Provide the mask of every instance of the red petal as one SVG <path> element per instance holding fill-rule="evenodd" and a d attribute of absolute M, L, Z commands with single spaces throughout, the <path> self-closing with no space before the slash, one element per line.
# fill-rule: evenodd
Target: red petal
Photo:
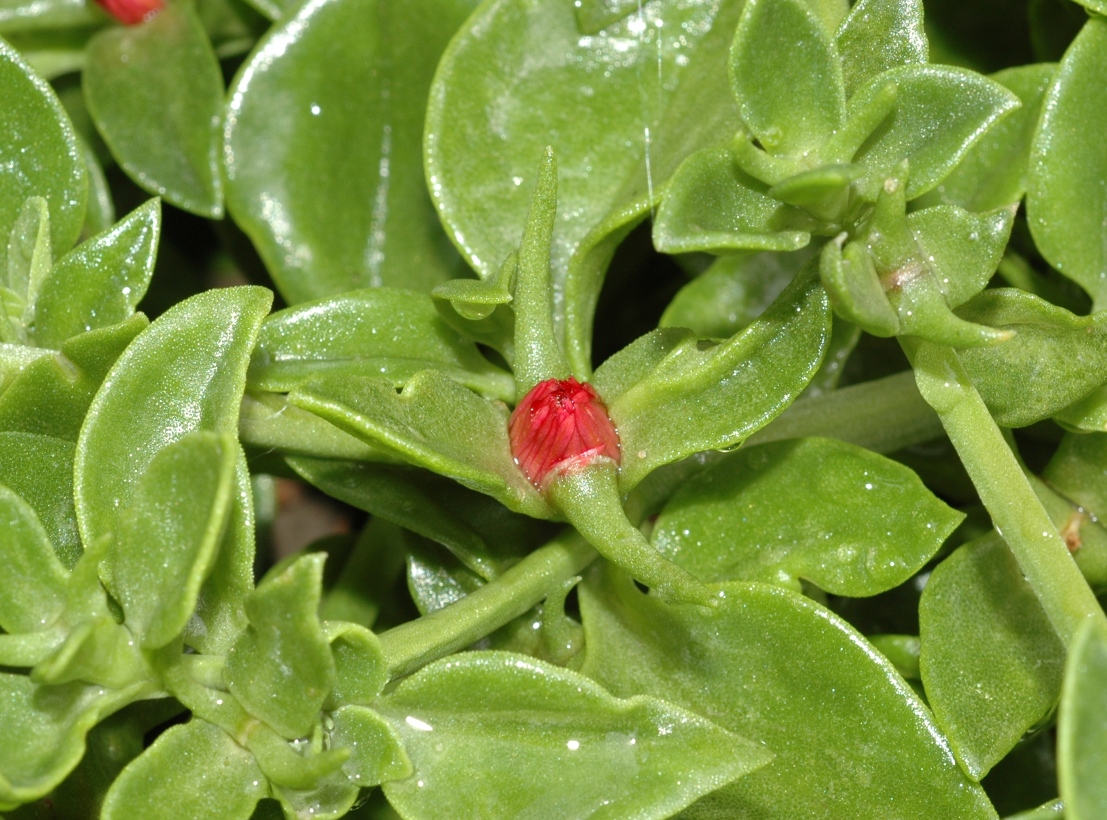
<path fill-rule="evenodd" d="M 163 0 L 97 0 L 98 4 L 119 21 L 127 25 L 134 25 L 142 22 L 160 12 L 164 5 Z"/>
<path fill-rule="evenodd" d="M 550 379 L 535 386 L 523 399 L 512 414 L 509 423 L 509 435 L 514 459 L 531 482 L 541 489 L 552 474 L 580 466 L 584 466 L 601 457 L 609 458 L 618 463 L 620 459 L 620 448 L 618 435 L 603 403 L 593 388 L 571 377 L 564 380 Z"/>

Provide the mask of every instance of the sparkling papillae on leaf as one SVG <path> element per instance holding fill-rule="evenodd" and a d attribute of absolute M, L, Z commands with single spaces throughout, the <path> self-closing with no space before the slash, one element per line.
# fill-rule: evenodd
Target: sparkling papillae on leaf
<path fill-rule="evenodd" d="M 522 400 L 511 415 L 509 429 L 512 453 L 516 462 L 531 481 L 541 490 L 551 478 L 572 468 L 585 466 L 600 457 L 610 458 L 618 463 L 621 457 L 618 434 L 601 399 L 591 386 L 571 377 L 564 380 L 551 379 L 538 384 Z"/>

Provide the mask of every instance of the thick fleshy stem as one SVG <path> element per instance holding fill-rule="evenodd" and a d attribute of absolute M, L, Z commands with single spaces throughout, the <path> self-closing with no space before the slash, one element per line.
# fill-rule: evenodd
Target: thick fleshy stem
<path fill-rule="evenodd" d="M 381 647 L 392 679 L 408 674 L 438 658 L 463 649 L 526 612 L 580 572 L 596 558 L 596 551 L 576 533 L 567 529 L 546 545 L 533 552 L 496 579 L 449 606 L 398 626 L 380 634 Z"/>
<path fill-rule="evenodd" d="M 921 394 L 937 413 L 999 533 L 1003 536 L 1062 642 L 1069 647 L 1086 619 L 1094 619 L 1107 629 L 1107 619 L 1064 542 L 1023 473 L 1015 457 L 952 348 L 901 337 L 901 343 L 912 364 Z"/>
<path fill-rule="evenodd" d="M 616 464 L 608 459 L 600 458 L 585 467 L 577 467 L 553 476 L 547 485 L 547 496 L 573 526 L 602 555 L 620 567 L 668 601 L 713 606 L 719 603 L 717 591 L 665 557 L 652 546 L 640 530 L 631 523 L 624 510 L 618 488 Z"/>

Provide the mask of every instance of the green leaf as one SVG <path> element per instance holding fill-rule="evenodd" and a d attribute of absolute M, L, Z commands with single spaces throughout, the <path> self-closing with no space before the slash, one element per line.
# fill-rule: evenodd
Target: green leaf
<path fill-rule="evenodd" d="M 956 206 L 946 204 L 915 211 L 907 215 L 907 224 L 923 257 L 949 307 L 956 308 L 984 289 L 996 270 L 1009 240 L 1014 218 L 1014 208 L 1007 207 L 983 214 L 971 213 Z"/>
<path fill-rule="evenodd" d="M 18 430 L 75 441 L 92 400 L 110 368 L 129 344 L 149 323 L 144 315 L 136 314 L 121 323 L 71 337 L 62 343 L 61 351 L 38 359 L 26 367 L 23 371 L 0 396 L 0 429 Z"/>
<path fill-rule="evenodd" d="M 1107 684 L 1107 632 L 1099 623 L 1089 619 L 1084 625 L 1071 649 L 1066 668 L 1058 728 L 1058 778 L 1067 820 L 1093 820 L 1107 811 L 1107 785 L 1102 776 L 1107 760 L 1107 711 L 1102 695 Z"/>
<path fill-rule="evenodd" d="M 134 313 L 135 307 L 145 294 L 152 273 L 158 245 L 161 221 L 160 200 L 154 199 L 136 209 L 108 230 L 82 243 L 59 260 L 44 281 L 34 305 L 33 337 L 41 346 L 58 347 L 66 340 L 81 333 L 125 321 Z"/>
<path fill-rule="evenodd" d="M 22 497 L 0 484 L 0 532 L 4 532 L 3 547 L 5 570 L 0 576 L 0 625 L 7 634 L 40 631 L 53 624 L 64 608 L 68 573 L 57 557 L 33 508 Z"/>
<path fill-rule="evenodd" d="M 391 288 L 377 288 L 350 292 L 276 312 L 263 323 L 248 375 L 250 387 L 283 393 L 319 376 L 382 376 L 399 388 L 420 370 L 435 369 L 478 392 L 507 401 L 514 400 L 515 387 L 512 377 L 483 358 L 476 346 L 445 324 L 428 295 Z"/>
<path fill-rule="evenodd" d="M 240 71 L 229 96 L 224 137 L 228 208 L 254 243 L 287 301 L 294 303 L 335 295 L 352 289 L 385 285 L 426 291 L 456 274 L 458 259 L 435 221 L 423 174 L 421 143 L 427 94 L 439 54 L 474 5 L 472 0 L 413 0 L 399 4 L 374 0 L 353 3 L 324 0 L 303 5 L 272 29 Z"/>
<path fill-rule="evenodd" d="M 929 703 L 955 754 L 973 780 L 979 780 L 1015 746 L 1025 733 L 1044 719 L 1056 703 L 1061 683 L 1064 649 L 1006 543 L 994 532 L 958 549 L 934 570 L 923 591 L 919 606 L 921 648 L 920 668 Z"/>
<path fill-rule="evenodd" d="M 806 156 L 845 123 L 846 106 L 842 67 L 831 35 L 804 0 L 747 0 L 736 32 L 729 60 L 730 78 L 741 116 L 748 129 L 771 155 Z"/>
<path fill-rule="evenodd" d="M 660 189 L 686 155 L 732 135 L 738 121 L 724 72 L 727 49 L 742 5 L 736 0 L 707 4 L 660 0 L 643 5 L 641 14 L 620 19 L 596 35 L 580 35 L 572 4 L 556 0 L 498 0 L 484 3 L 465 23 L 444 55 L 431 91 L 426 130 L 426 164 L 432 195 L 444 225 L 468 262 L 482 278 L 490 277 L 519 245 L 535 174 L 535 163 L 547 145 L 554 147 L 560 171 L 558 215 L 551 257 L 555 328 L 575 374 L 589 373 L 592 316 L 604 271 L 618 242 L 648 212 Z"/>
<path fill-rule="evenodd" d="M 289 396 L 293 403 L 315 413 L 339 427 L 410 462 L 449 477 L 474 490 L 491 495 L 512 510 L 537 517 L 551 518 L 548 506 L 512 459 L 508 437 L 506 408 L 483 399 L 442 374 L 432 370 L 419 372 L 398 395 L 390 383 L 380 379 L 356 378 L 326 378 L 304 385 Z"/>
<path fill-rule="evenodd" d="M 890 589 L 909 579 L 938 549 L 964 516 L 939 501 L 908 468 L 861 448 L 831 439 L 808 438 L 755 446 L 728 456 L 683 485 L 661 511 L 651 538 L 658 551 L 705 581 L 744 580 L 773 583 L 800 591 L 800 577 L 831 593 L 861 598 Z"/>
<path fill-rule="evenodd" d="M 343 772 L 350 781 L 361 787 L 371 786 L 391 780 L 398 780 L 412 775 L 412 765 L 399 734 L 388 721 L 376 711 L 362 706 L 348 705 L 331 712 L 329 717 L 333 724 L 329 736 L 332 748 L 347 748 L 352 750 L 350 758 L 342 766 Z"/>
<path fill-rule="evenodd" d="M 187 643 L 204 654 L 225 654 L 246 626 L 245 601 L 254 589 L 255 537 L 256 526 L 251 478 L 245 454 L 240 447 L 234 446 L 235 461 L 234 480 L 223 538 L 217 550 L 215 563 L 209 576 L 201 588 L 195 612 L 189 622 L 185 638 Z"/>
<path fill-rule="evenodd" d="M 667 818 L 699 797 L 764 765 L 769 757 L 757 745 L 722 730 L 708 720 L 650 696 L 619 700 L 582 675 L 517 654 L 481 651 L 444 659 L 419 671 L 377 704 L 399 733 L 415 768 L 411 777 L 383 784 L 390 803 L 406 816 L 488 817 L 492 816 Z"/>
<path fill-rule="evenodd" d="M 1096 433 L 1086 434 L 1067 433 L 1062 439 L 1056 451 L 1041 476 L 1057 491 L 1099 520 L 1107 520 L 1107 434 Z"/>
<path fill-rule="evenodd" d="M 172 726 L 160 735 L 151 747 L 127 766 L 113 784 L 104 801 L 102 817 L 106 820 L 127 820 L 138 817 L 171 820 L 204 820 L 215 817 L 231 820 L 247 820 L 252 816 L 256 802 L 268 794 L 268 783 L 251 754 L 233 741 L 223 730 L 195 717 L 187 724 Z"/>
<path fill-rule="evenodd" d="M 36 196 L 28 199 L 21 211 L 12 229 L 7 249 L 6 287 L 23 300 L 25 305 L 22 317 L 9 317 L 20 336 L 25 335 L 24 329 L 33 313 L 33 306 L 43 279 L 53 264 L 50 243 L 50 223 L 48 206 L 45 199 Z"/>
<path fill-rule="evenodd" d="M 623 356 L 638 362 L 639 379 L 615 398 L 604 392 L 599 372 L 596 383 L 618 429 L 623 453 L 619 484 L 626 493 L 655 468 L 704 450 L 734 447 L 780 413 L 807 384 L 822 360 L 830 334 L 830 314 L 827 297 L 815 277 L 804 273 L 785 291 L 765 314 L 743 331 L 721 344 L 707 347 L 691 336 L 673 340 L 672 347 L 651 351 L 643 358 L 650 336 L 638 341 L 611 359 L 611 367 L 627 367 L 617 361 Z"/>
<path fill-rule="evenodd" d="M 837 314 L 875 336 L 886 337 L 895 335 L 900 329 L 900 319 L 889 301 L 868 249 L 858 241 L 849 242 L 843 248 L 839 243 L 845 234 L 823 246 L 819 259 L 820 280 Z"/>
<path fill-rule="evenodd" d="M 1076 316 L 1021 289 L 988 289 L 962 307 L 957 313 L 967 320 L 1015 331 L 1013 338 L 999 345 L 960 351 L 961 361 L 997 422 L 1002 426 L 1022 427 L 1049 417 L 1088 394 L 1107 380 L 1107 314 L 1101 313 L 1086 317 Z"/>
<path fill-rule="evenodd" d="M 86 733 L 104 716 L 142 696 L 141 684 L 122 691 L 113 691 L 81 683 L 70 683 L 56 686 L 35 684 L 28 676 L 0 672 L 0 723 L 4 728 L 4 743 L 0 745 L 0 809 L 7 810 L 43 796 L 60 783 L 78 763 L 84 753 Z"/>
<path fill-rule="evenodd" d="M 1034 136 L 1046 91 L 1052 82 L 1057 67 L 1051 63 L 1013 67 L 996 73 L 990 77 L 1016 94 L 1022 102 L 1021 106 L 990 129 L 986 136 L 972 146 L 961 162 L 930 195 L 942 201 L 956 204 L 970 211 L 987 211 L 1017 203 L 1027 190 L 1031 143 Z"/>
<path fill-rule="evenodd" d="M 252 450 L 267 452 L 275 450 L 327 458 L 392 462 L 398 459 L 361 441 L 318 416 L 289 403 L 286 395 L 247 392 L 243 398 L 239 421 L 239 435 Z"/>
<path fill-rule="evenodd" d="M 89 41 L 82 85 L 88 107 L 97 128 L 120 165 L 139 186 L 181 208 L 209 218 L 220 218 L 223 212 L 222 187 L 218 147 L 224 89 L 221 70 L 203 26 L 191 4 L 167 3 L 155 16 L 138 25 L 106 27 Z"/>
<path fill-rule="evenodd" d="M 262 288 L 242 287 L 208 291 L 175 305 L 141 333 L 116 362 L 93 401 L 81 431 L 76 454 L 74 487 L 78 521 L 86 545 L 117 528 L 118 510 L 128 505 L 135 484 L 159 450 L 195 430 L 235 433 L 247 366 L 259 326 L 270 305 L 271 294 Z"/>
<path fill-rule="evenodd" d="M 735 583 L 725 586 L 725 597 L 716 608 L 668 604 L 639 592 L 627 578 L 595 573 L 579 588 L 587 651 L 582 671 L 619 696 L 653 694 L 710 717 L 725 729 L 759 741 L 775 756 L 769 765 L 700 801 L 681 816 L 788 818 L 800 816 L 871 817 L 875 807 L 893 807 L 898 816 L 996 817 L 983 791 L 961 773 L 927 711 L 887 661 L 845 622 L 813 601 L 790 591 L 768 585 Z"/>
<path fill-rule="evenodd" d="M 455 482 L 406 465 L 385 465 L 291 456 L 287 462 L 300 476 L 332 497 L 396 524 L 445 546 L 466 566 L 486 580 L 490 580 L 552 535 L 548 527 L 510 512 L 496 500 L 461 486 Z"/>
<path fill-rule="evenodd" d="M 512 365 L 516 380 L 516 402 L 521 402 L 536 385 L 548 379 L 564 379 L 570 375 L 570 369 L 553 329 L 553 302 L 550 280 L 550 263 L 551 245 L 556 223 L 558 174 L 556 160 L 552 149 L 547 147 L 539 168 L 518 254 L 512 292 L 512 309 L 515 316 L 513 347 L 516 355 Z M 577 374 L 586 379 L 587 374 Z"/>
<path fill-rule="evenodd" d="M 1067 546 L 1069 551 L 1088 584 L 1097 594 L 1107 589 L 1107 531 L 1092 513 L 1067 498 L 1033 474 L 1027 474 L 1036 495 Z"/>
<path fill-rule="evenodd" d="M 757 254 L 719 257 L 702 273 L 679 290 L 660 318 L 659 327 L 687 327 L 701 337 L 726 338 L 746 327 L 765 311 L 811 257 L 809 252 L 787 254 L 766 252 Z"/>
<path fill-rule="evenodd" d="M 819 226 L 800 209 L 768 196 L 765 185 L 752 178 L 738 167 L 730 150 L 724 146 L 702 150 L 691 155 L 679 166 L 666 186 L 653 226 L 653 241 L 658 250 L 669 253 L 704 251 L 719 253 L 740 250 L 771 251 L 792 251 L 804 247 L 810 240 L 810 231 Z"/>
<path fill-rule="evenodd" d="M 182 632 L 196 606 L 202 583 L 212 568 L 227 519 L 232 490 L 237 449 L 232 438 L 198 430 L 160 450 L 134 486 L 128 506 L 121 513 L 117 540 L 103 570 L 106 584 L 123 609 L 126 624 L 144 648 L 156 649 L 167 644 Z"/>
<path fill-rule="evenodd" d="M 289 559 L 271 569 L 245 604 L 250 626 L 238 639 L 228 655 L 224 675 L 231 692 L 249 712 L 290 740 L 310 735 L 321 708 L 335 682 L 336 668 L 329 644 L 318 619 L 324 554 L 308 553 Z"/>
<path fill-rule="evenodd" d="M 339 620 L 356 623 L 371 629 L 380 616 L 399 596 L 394 593 L 396 582 L 402 573 L 408 541 L 412 536 L 401 528 L 381 518 L 373 517 L 359 535 L 334 584 L 327 590 L 320 609 L 320 617 L 330 620 Z"/>
<path fill-rule="evenodd" d="M 923 23 L 923 6 L 920 0 L 858 0 L 837 32 L 836 39 L 837 49 L 841 56 L 843 78 L 847 98 L 881 73 L 901 65 L 928 63 L 929 47 Z"/>
<path fill-rule="evenodd" d="M 965 69 L 931 65 L 907 65 L 886 71 L 850 99 L 849 109 L 852 117 L 891 85 L 897 88 L 895 110 L 863 145 L 852 160 L 869 168 L 869 186 L 875 191 L 903 160 L 908 160 L 910 169 L 906 190 L 907 200 L 913 199 L 935 187 L 964 156 L 970 147 L 981 138 L 991 125 L 1019 106 L 1019 99 L 1000 84 Z"/>
<path fill-rule="evenodd" d="M 101 20 L 103 16 L 92 10 L 83 0 L 49 0 L 43 3 L 29 2 L 25 0 L 5 0 L 0 5 L 0 32 L 6 37 L 10 33 L 93 24 Z"/>
<path fill-rule="evenodd" d="M 406 541 L 407 588 L 412 601 L 421 615 L 428 615 L 457 602 L 481 588 L 484 584 L 480 576 L 470 570 L 449 552 L 444 551 L 427 539 L 408 535 Z"/>
<path fill-rule="evenodd" d="M 1107 145 L 1096 136 L 1107 128 L 1107 19 L 1093 16 L 1087 22 L 1064 56 L 1042 104 L 1042 112 L 1031 148 L 1027 208 L 1028 222 L 1037 248 L 1052 266 L 1085 289 L 1098 303 L 1107 293 L 1107 248 L 1104 241 L 1104 222 L 1107 218 L 1107 198 L 1103 194 L 1100 181 L 1107 176 Z"/>
<path fill-rule="evenodd" d="M 367 628 L 353 623 L 326 620 L 322 625 L 333 656 L 336 673 L 335 682 L 325 707 L 331 710 L 350 704 L 365 704 L 371 702 L 383 689 L 390 677 L 379 638 Z"/>
<path fill-rule="evenodd" d="M 73 472 L 74 446 L 72 442 L 50 437 L 18 432 L 0 432 L 0 483 L 10 488 L 24 499 L 34 511 L 64 568 L 72 570 L 82 552 L 82 547 L 77 528 L 73 497 Z"/>
<path fill-rule="evenodd" d="M 150 671 L 134 641 L 134 635 L 107 613 L 107 602 L 101 589 L 93 586 L 92 572 L 82 573 L 79 568 L 73 573 L 70 591 L 71 600 L 82 592 L 88 597 L 99 597 L 101 613 L 92 615 L 70 604 L 67 608 L 66 620 L 76 623 L 64 640 L 54 651 L 31 670 L 31 679 L 38 683 L 51 685 L 84 682 L 119 689 L 149 683 Z"/>
<path fill-rule="evenodd" d="M 7 240 L 27 199 L 34 196 L 43 197 L 48 204 L 52 255 L 59 255 L 70 248 L 79 236 L 84 219 L 87 196 L 87 182 L 84 161 L 75 133 L 53 90 L 31 70 L 14 50 L 0 39 L 0 99 L 4 99 L 4 109 L 0 119 L 0 272 L 8 271 Z"/>

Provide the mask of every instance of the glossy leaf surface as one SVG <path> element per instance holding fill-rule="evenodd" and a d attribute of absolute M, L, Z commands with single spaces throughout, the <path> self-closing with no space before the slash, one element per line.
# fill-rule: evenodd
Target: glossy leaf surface
<path fill-rule="evenodd" d="M 446 547 L 468 567 L 486 580 L 490 580 L 551 534 L 548 526 L 510 512 L 496 500 L 468 489 L 452 481 L 407 466 L 344 462 L 336 460 L 292 456 L 287 462 L 301 476 L 331 496 L 437 542 Z"/>
<path fill-rule="evenodd" d="M 1088 434 L 1077 434 L 1069 433 L 1064 436 L 1057 450 L 1043 472 L 1042 476 L 1054 489 L 1101 521 L 1107 519 L 1107 446 L 1107 434 L 1096 433 Z"/>
<path fill-rule="evenodd" d="M 734 583 L 725 587 L 726 596 L 716 608 L 665 604 L 612 574 L 587 578 L 580 594 L 588 654 L 582 671 L 618 695 L 655 694 L 709 717 L 725 728 L 761 742 L 776 756 L 767 766 L 704 799 L 684 814 L 688 817 L 726 817 L 803 818 L 871 815 L 874 806 L 893 806 L 901 816 L 925 816 L 937 813 L 966 818 L 996 816 L 982 790 L 961 773 L 925 707 L 892 666 L 847 624 L 811 600 L 789 591 L 767 585 Z"/>
<path fill-rule="evenodd" d="M 87 240 L 58 260 L 43 283 L 34 306 L 34 337 L 39 346 L 58 347 L 66 340 L 81 333 L 124 321 L 132 315 L 137 304 L 145 294 L 152 274 L 159 240 L 161 221 L 160 201 L 152 200 L 138 208 L 108 230 Z"/>
<path fill-rule="evenodd" d="M 59 783 L 76 766 L 84 752 L 85 734 L 101 717 L 133 699 L 134 691 L 115 692 L 77 682 L 53 686 L 34 684 L 28 676 L 3 672 L 0 676 L 0 725 L 5 726 L 5 742 L 0 745 L 0 807 L 6 810 L 44 795 Z"/>
<path fill-rule="evenodd" d="M 254 242 L 286 299 L 294 303 L 335 295 L 352 289 L 385 285 L 427 291 L 453 274 L 457 258 L 435 221 L 423 174 L 421 141 L 427 93 L 439 54 L 473 6 L 472 0 L 414 0 L 410 2 L 316 0 L 304 4 L 272 30 L 240 72 L 230 96 L 224 139 L 229 209 Z"/>
<path fill-rule="evenodd" d="M 846 95 L 850 96 L 869 81 L 881 73 L 901 65 L 922 64 L 928 62 L 929 48 L 923 24 L 923 4 L 918 0 L 858 0 L 836 33 L 836 43 L 841 59 Z"/>
<path fill-rule="evenodd" d="M 999 121 L 969 151 L 961 162 L 933 193 L 942 200 L 956 204 L 970 211 L 986 211 L 1018 202 L 1027 190 L 1031 146 L 1046 91 L 1052 81 L 1056 66 L 1052 64 L 1037 64 L 1006 69 L 995 74 L 991 77 L 1017 95 L 1022 103 L 1021 107 Z"/>
<path fill-rule="evenodd" d="M 1107 128 L 1107 19 L 1092 16 L 1067 51 L 1048 90 L 1031 149 L 1027 217 L 1037 247 L 1051 265 L 1085 289 L 1097 302 L 1107 294 L 1107 252 L 1104 241 L 1104 222 L 1107 218 L 1107 198 L 1103 194 L 1101 180 L 1107 177 L 1107 145 L 1096 136 Z"/>
<path fill-rule="evenodd" d="M 666 818 L 700 796 L 765 764 L 768 756 L 759 746 L 722 730 L 706 719 L 650 696 L 619 700 L 583 676 L 519 654 L 471 653 L 438 662 L 414 675 L 378 704 L 400 734 L 415 767 L 411 777 L 383 785 L 389 801 L 405 815 L 468 817 L 506 816 L 617 817 Z"/>
<path fill-rule="evenodd" d="M 1107 763 L 1107 712 L 1102 695 L 1107 681 L 1107 634 L 1101 625 L 1088 621 L 1072 648 L 1070 659 L 1066 666 L 1064 688 L 1058 732 L 1059 781 L 1062 798 L 1065 802 L 1065 817 L 1074 820 L 1092 820 L 1107 810 L 1107 787 L 1101 775 Z"/>
<path fill-rule="evenodd" d="M 202 584 L 212 567 L 224 531 L 231 499 L 237 451 L 232 439 L 199 430 L 163 448 L 135 484 L 130 502 L 121 514 L 117 540 L 106 566 L 106 585 L 123 608 L 126 624 L 144 647 L 158 648 L 167 644 L 181 633 L 195 608 Z"/>
<path fill-rule="evenodd" d="M 1065 650 L 1005 542 L 994 532 L 960 548 L 935 569 L 923 591 L 919 607 L 921 647 L 920 668 L 929 702 L 957 757 L 975 780 L 982 777 L 1049 713 L 1059 696 Z"/>
<path fill-rule="evenodd" d="M 260 288 L 245 287 L 209 291 L 174 306 L 143 332 L 117 361 L 92 403 L 78 443 L 75 470 L 75 494 L 79 525 L 86 544 L 116 528 L 117 509 L 128 502 L 135 483 L 160 449 L 195 430 L 234 433 L 249 359 L 260 323 L 268 309 L 272 294 Z"/>
<path fill-rule="evenodd" d="M 21 496 L 33 509 L 59 559 L 67 569 L 72 569 L 82 552 L 82 548 L 77 528 L 73 497 L 73 472 L 74 446 L 73 442 L 51 437 L 18 432 L 2 432 L 0 436 L 0 482 Z"/>
<path fill-rule="evenodd" d="M 949 204 L 914 211 L 907 216 L 907 225 L 947 304 L 952 308 L 956 308 L 984 289 L 996 270 L 1010 237 L 1015 211 L 1009 207 L 986 213 L 973 213 Z"/>
<path fill-rule="evenodd" d="M 167 3 L 157 15 L 136 26 L 112 26 L 96 34 L 89 43 L 82 85 L 88 107 L 98 129 L 122 168 L 143 188 L 184 209 L 209 218 L 220 218 L 223 212 L 222 185 L 218 153 L 218 139 L 224 90 L 222 75 L 211 44 L 192 5 Z"/>
<path fill-rule="evenodd" d="M 888 85 L 894 83 L 897 89 L 894 113 L 861 148 L 853 160 L 868 167 L 874 181 L 881 183 L 903 159 L 908 159 L 910 170 L 906 191 L 907 199 L 913 199 L 936 186 L 992 124 L 1019 105 L 1018 97 L 997 83 L 962 69 L 935 65 L 913 66 L 890 69 L 857 93 L 850 103 L 851 114 L 861 109 Z"/>
<path fill-rule="evenodd" d="M 830 593 L 857 597 L 872 595 L 902 584 L 934 554 L 963 517 L 938 500 L 909 469 L 864 449 L 829 439 L 810 438 L 749 447 L 729 456 L 684 484 L 666 505 L 654 526 L 652 541 L 659 551 L 704 581 L 765 581 L 799 590 L 801 576 Z"/>
<path fill-rule="evenodd" d="M 4 532 L 3 551 L 6 570 L 0 577 L 0 625 L 7 634 L 37 631 L 51 624 L 60 614 L 64 606 L 68 574 L 60 562 L 37 516 L 27 502 L 6 487 L 0 484 L 0 532 Z"/>
<path fill-rule="evenodd" d="M 814 221 L 800 210 L 768 196 L 764 185 L 739 169 L 730 150 L 723 146 L 702 150 L 690 156 L 676 170 L 666 188 L 654 222 L 653 235 L 655 246 L 663 252 L 674 253 L 698 251 L 721 252 L 738 250 L 789 251 L 801 248 L 809 242 Z"/>
<path fill-rule="evenodd" d="M 740 8 L 738 1 L 704 4 L 665 0 L 642 5 L 641 13 L 621 18 L 596 34 L 580 34 L 572 5 L 555 0 L 498 1 L 484 4 L 466 23 L 444 55 L 431 92 L 427 124 L 426 163 L 433 198 L 451 237 L 483 279 L 493 274 L 519 243 L 537 163 L 548 145 L 553 147 L 560 167 L 558 217 L 551 256 L 555 325 L 577 376 L 588 376 L 592 313 L 606 265 L 617 241 L 645 214 L 656 194 L 685 155 L 729 137 L 738 121 L 725 76 L 726 55 Z"/>
<path fill-rule="evenodd" d="M 144 315 L 137 314 L 119 324 L 81 334 L 64 341 L 59 352 L 39 358 L 27 366 L 0 396 L 0 428 L 23 431 L 75 441 L 91 402 L 110 368 L 128 345 L 149 323 Z"/>
<path fill-rule="evenodd" d="M 321 707 L 335 681 L 335 661 L 317 616 L 324 554 L 308 553 L 280 564 L 268 573 L 245 605 L 251 627 L 239 637 L 228 656 L 224 674 L 231 691 L 249 712 L 289 739 L 308 736 L 318 719 Z"/>
<path fill-rule="evenodd" d="M 434 369 L 483 394 L 511 401 L 515 395 L 512 376 L 489 363 L 473 344 L 443 322 L 430 297 L 408 290 L 379 288 L 357 291 L 276 312 L 263 323 L 248 376 L 251 387 L 284 393 L 312 379 L 332 374 L 336 376 L 377 376 L 391 380 L 396 387 L 401 387 L 420 370 Z"/>
<path fill-rule="evenodd" d="M 69 249 L 78 237 L 84 220 L 87 196 L 87 182 L 84 162 L 73 127 L 51 88 L 36 76 L 12 47 L 0 40 L 0 97 L 5 101 L 0 121 L 0 272 L 7 273 L 7 248 L 9 235 L 27 199 L 33 196 L 45 197 L 49 208 L 52 252 L 57 256 Z"/>
<path fill-rule="evenodd" d="M 702 273 L 682 288 L 668 305 L 659 322 L 660 327 L 686 327 L 701 337 L 728 338 L 750 324 L 767 309 L 809 259 L 809 253 L 782 254 L 774 253 L 762 253 L 749 256 L 742 255 L 719 257 Z"/>
<path fill-rule="evenodd" d="M 830 314 L 826 294 L 813 276 L 802 275 L 791 285 L 765 314 L 746 329 L 719 345 L 702 345 L 691 334 L 676 337 L 665 331 L 667 341 L 657 348 L 649 335 L 615 355 L 597 374 L 596 387 L 608 404 L 610 414 L 618 429 L 624 453 L 619 482 L 625 493 L 653 469 L 700 451 L 734 447 L 781 412 L 805 386 L 821 362 L 830 334 Z M 624 371 L 619 379 L 623 385 L 616 395 L 605 387 L 603 370 Z"/>
<path fill-rule="evenodd" d="M 959 355 L 974 384 L 999 424 L 1010 427 L 1024 426 L 1049 417 L 1088 394 L 1107 379 L 1107 316 L 1100 314 L 1087 317 L 1076 316 L 1024 291 L 1013 289 L 991 289 L 981 294 L 957 311 L 963 319 L 1015 331 L 1013 338 L 997 346 L 962 350 Z"/>
<path fill-rule="evenodd" d="M 124 769 L 106 796 L 102 816 L 107 820 L 128 820 L 135 817 L 195 820 L 217 816 L 229 820 L 247 820 L 253 813 L 256 802 L 268 794 L 268 784 L 250 753 L 238 745 L 221 729 L 195 717 L 188 724 L 173 726 L 160 735 L 153 745 Z"/>
<path fill-rule="evenodd" d="M 513 510 L 541 517 L 550 517 L 548 506 L 512 460 L 508 439 L 506 408 L 485 400 L 438 372 L 427 370 L 414 377 L 399 395 L 387 381 L 375 379 L 328 378 L 312 382 L 291 394 L 291 400 L 345 430 L 409 461 L 455 479 L 468 487 L 493 496 Z"/>
<path fill-rule="evenodd" d="M 736 32 L 729 63 L 730 78 L 743 122 L 768 153 L 776 155 L 806 155 L 844 123 L 846 106 L 841 64 L 831 36 L 804 0 L 747 0 Z"/>

